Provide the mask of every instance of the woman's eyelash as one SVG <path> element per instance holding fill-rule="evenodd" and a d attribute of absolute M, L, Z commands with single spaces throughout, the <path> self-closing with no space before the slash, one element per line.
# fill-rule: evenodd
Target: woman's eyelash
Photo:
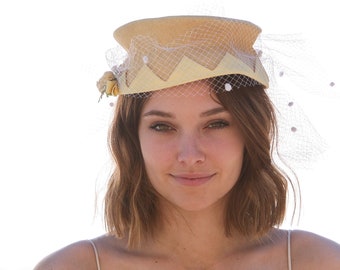
<path fill-rule="evenodd" d="M 218 129 L 227 127 L 231 124 L 227 121 L 223 120 L 217 120 L 219 121 L 215 121 L 208 124 L 207 127 L 208 128 Z"/>
<path fill-rule="evenodd" d="M 174 130 L 174 127 L 166 123 L 155 123 L 151 125 L 150 124 L 150 129 L 151 129 L 158 132 L 165 132 Z M 230 126 L 230 124 L 228 121 L 222 120 L 216 120 L 218 121 L 213 121 L 207 124 L 206 127 L 206 128 L 211 129 L 221 129 Z"/>
<path fill-rule="evenodd" d="M 153 124 L 149 127 L 153 130 L 160 132 L 164 132 L 168 131 L 173 130 L 173 126 L 172 128 L 170 125 L 163 123 L 157 123 Z"/>

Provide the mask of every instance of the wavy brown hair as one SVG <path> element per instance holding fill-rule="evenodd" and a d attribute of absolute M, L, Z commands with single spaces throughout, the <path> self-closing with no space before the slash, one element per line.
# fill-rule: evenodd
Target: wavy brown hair
<path fill-rule="evenodd" d="M 238 233 L 246 237 L 260 237 L 266 233 L 275 226 L 281 224 L 285 216 L 287 191 L 289 178 L 277 168 L 273 161 L 272 151 L 277 131 L 275 114 L 273 106 L 263 86 L 241 87 L 228 92 L 218 90 L 223 89 L 228 76 L 224 76 L 208 80 L 213 86 L 216 91 L 212 96 L 233 115 L 234 120 L 239 127 L 244 139 L 245 147 L 242 170 L 237 182 L 229 194 L 225 214 L 225 229 L 226 235 Z M 140 244 L 141 240 L 153 235 L 159 223 L 158 197 L 148 178 L 145 168 L 138 135 L 138 130 L 142 108 L 148 98 L 137 98 L 133 96 L 125 95 L 118 97 L 114 118 L 109 132 L 108 143 L 116 165 L 115 169 L 109 181 L 105 199 L 105 224 L 108 232 L 120 237 L 126 237 L 130 247 Z"/>

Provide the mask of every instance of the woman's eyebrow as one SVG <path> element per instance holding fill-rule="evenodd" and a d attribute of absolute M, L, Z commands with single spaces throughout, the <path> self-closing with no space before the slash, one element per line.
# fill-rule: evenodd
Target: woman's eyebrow
<path fill-rule="evenodd" d="M 143 117 L 152 116 L 158 116 L 168 118 L 175 118 L 175 117 L 172 113 L 159 110 L 150 110 L 142 115 Z M 224 112 L 229 112 L 223 107 L 215 107 L 217 108 L 210 109 L 201 113 L 200 112 L 200 117 L 205 117 L 213 115 Z"/>
<path fill-rule="evenodd" d="M 151 110 L 147 112 L 142 115 L 143 117 L 152 116 L 158 116 L 168 118 L 175 118 L 174 115 L 168 112 L 157 110 Z"/>
<path fill-rule="evenodd" d="M 213 115 L 224 112 L 227 112 L 228 114 L 228 110 L 227 110 L 223 107 L 218 107 L 202 112 L 200 115 L 200 117 L 205 117 Z"/>

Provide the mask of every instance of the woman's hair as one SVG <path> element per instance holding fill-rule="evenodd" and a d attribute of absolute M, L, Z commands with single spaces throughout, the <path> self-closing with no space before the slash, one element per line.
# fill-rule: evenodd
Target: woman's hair
<path fill-rule="evenodd" d="M 273 227 L 282 223 L 285 215 L 288 183 L 289 178 L 281 172 L 274 164 L 272 154 L 273 145 L 277 131 L 275 114 L 273 106 L 263 87 L 259 85 L 251 87 L 241 87 L 228 92 L 224 90 L 226 79 L 231 75 L 209 79 L 217 93 L 211 95 L 231 113 L 243 136 L 245 145 L 242 170 L 237 182 L 229 193 L 225 214 L 225 231 L 227 236 L 237 233 L 247 237 L 259 237 L 265 234 Z M 129 247 L 138 245 L 142 239 L 152 236 L 159 224 L 158 196 L 148 179 L 141 150 L 138 133 L 141 111 L 148 98 L 140 98 L 128 95 L 118 96 L 115 114 L 109 134 L 108 141 L 116 166 L 108 184 L 108 188 L 105 198 L 105 222 L 108 232 L 114 234 L 118 237 L 127 237 Z"/>

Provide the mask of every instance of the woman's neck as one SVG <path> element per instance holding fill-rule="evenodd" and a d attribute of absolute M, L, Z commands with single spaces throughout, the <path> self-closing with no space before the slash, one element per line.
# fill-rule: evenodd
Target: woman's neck
<path fill-rule="evenodd" d="M 163 207 L 162 215 L 164 222 L 155 237 L 151 245 L 159 252 L 166 254 L 171 254 L 175 260 L 179 260 L 184 265 L 184 261 L 191 262 L 200 262 L 204 264 L 214 263 L 220 260 L 229 253 L 232 253 L 244 247 L 245 239 L 240 238 L 236 239 L 227 237 L 225 233 L 224 218 L 224 206 L 221 204 L 217 204 L 208 208 L 197 211 L 187 211 L 173 207 Z"/>

